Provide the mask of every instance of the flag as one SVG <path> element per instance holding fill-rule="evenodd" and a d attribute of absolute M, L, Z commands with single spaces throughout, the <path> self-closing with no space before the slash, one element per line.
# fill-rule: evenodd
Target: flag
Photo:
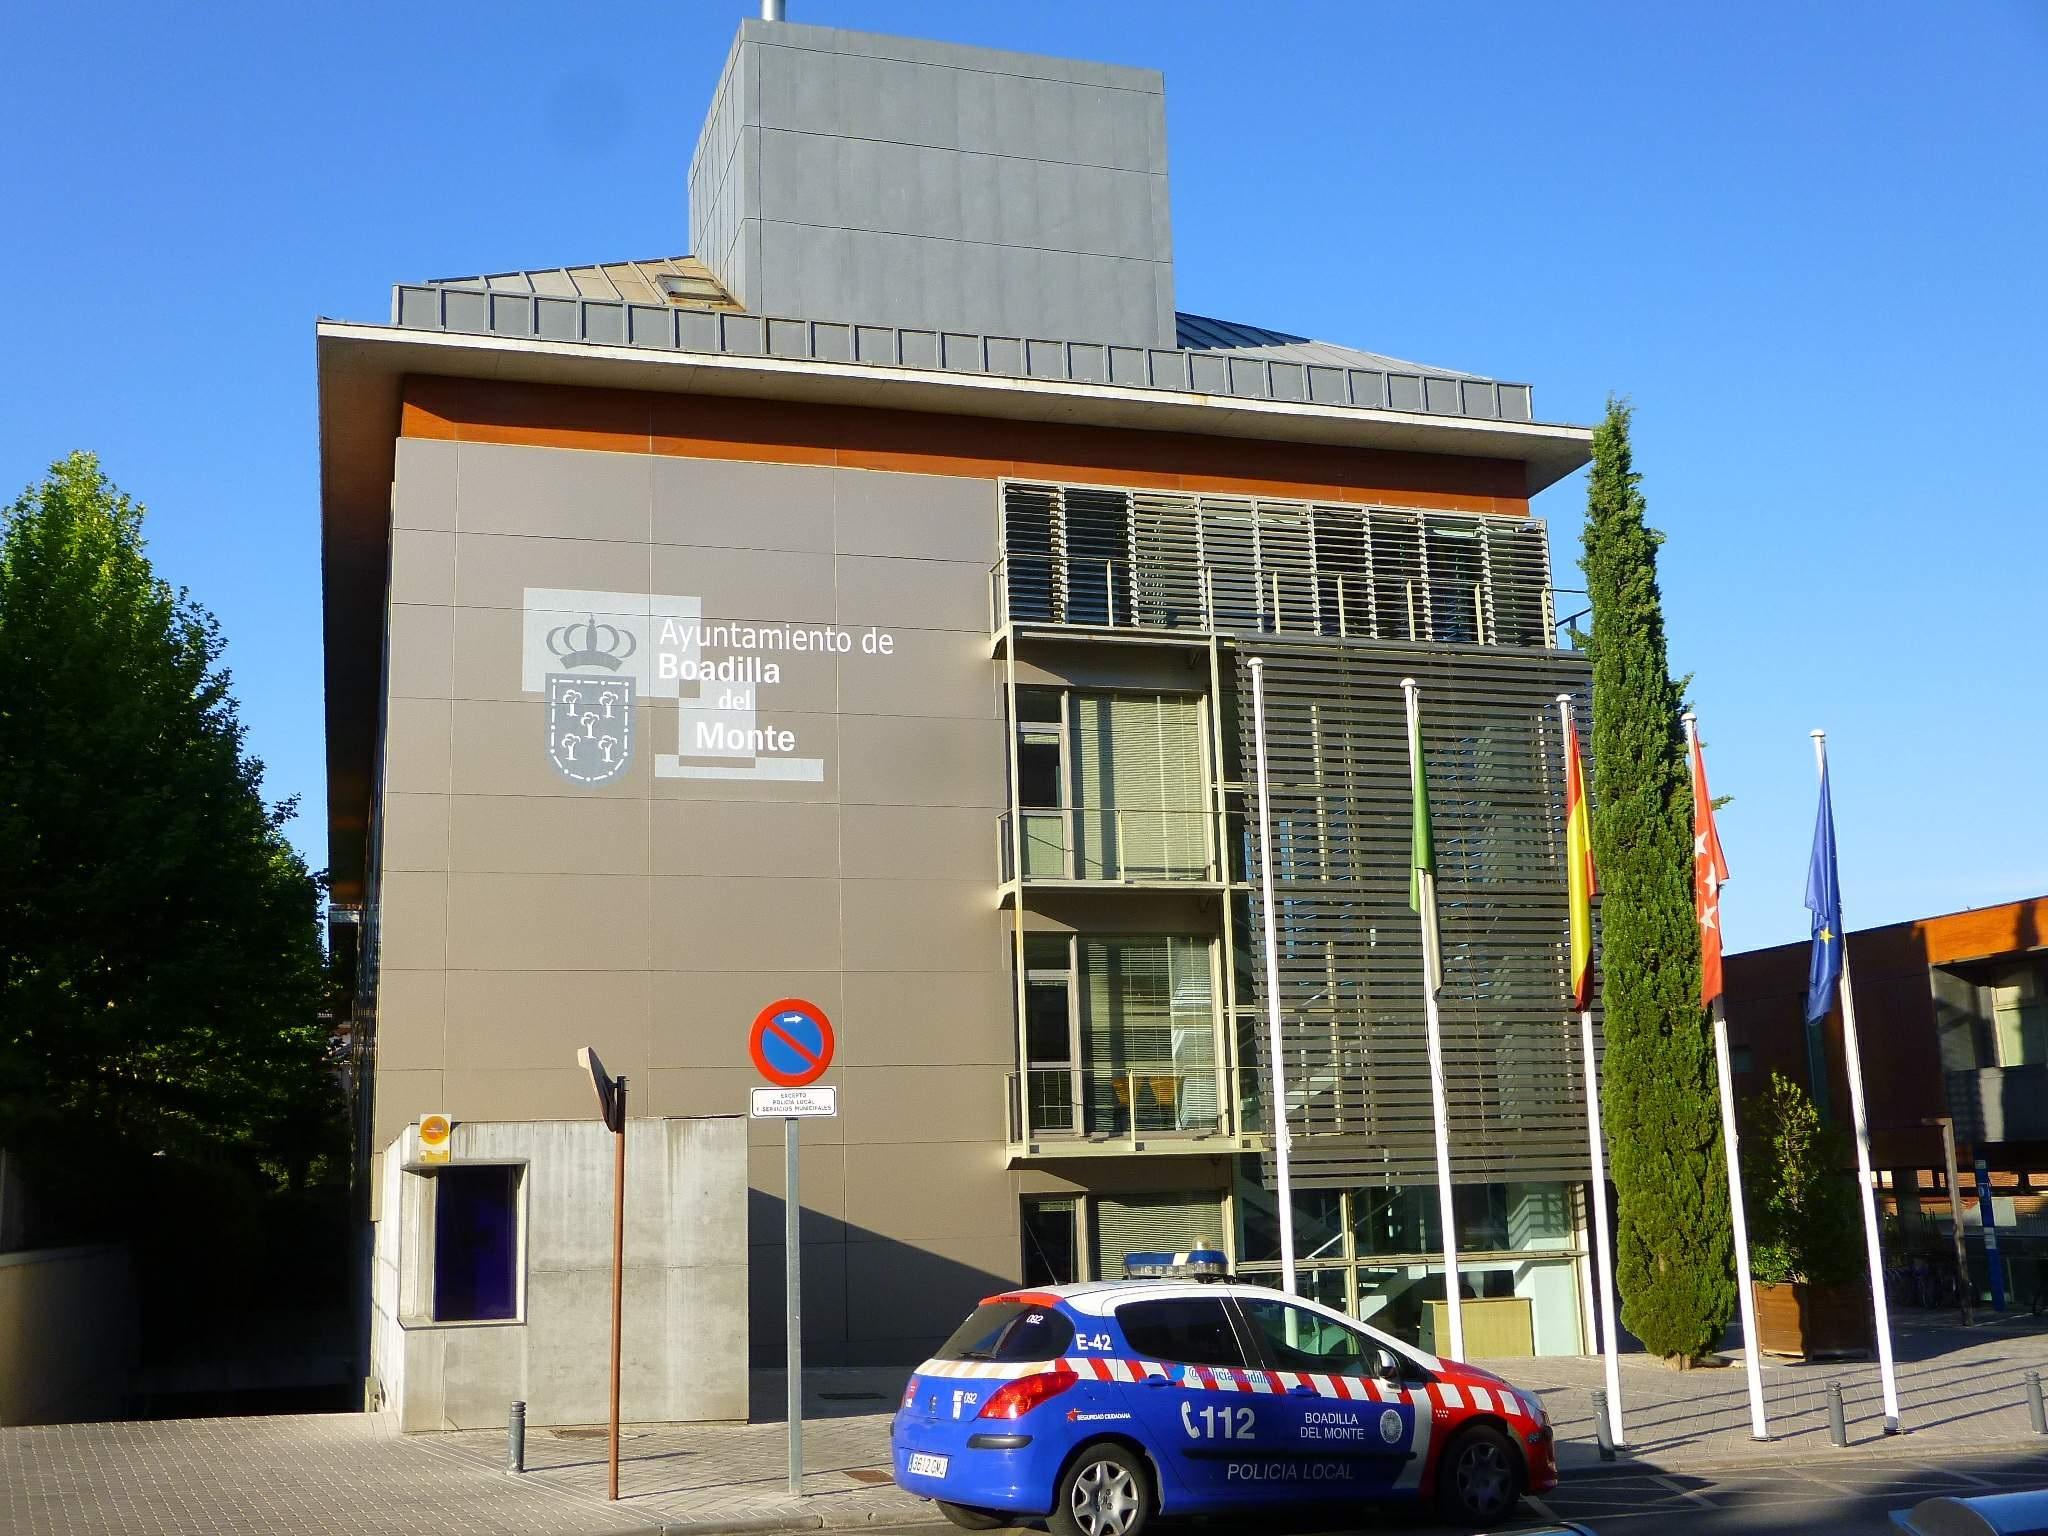
<path fill-rule="evenodd" d="M 1582 1012 L 1590 1006 L 1593 939 L 1591 901 L 1598 889 L 1590 841 L 1589 813 L 1586 801 L 1582 764 L 1575 725 L 1567 716 L 1565 727 L 1566 851 L 1573 1007 Z"/>
<path fill-rule="evenodd" d="M 1423 873 L 1435 874 L 1435 861 L 1425 763 L 1422 746 L 1418 705 L 1411 714 L 1412 836 L 1410 908 L 1420 913 L 1423 909 Z"/>
<path fill-rule="evenodd" d="M 1843 941 L 1835 839 L 1827 765 L 1823 762 L 1821 770 L 1820 801 L 1809 867 L 1805 904 L 1812 915 L 1812 945 L 1805 1017 L 1810 1022 L 1825 1018 L 1834 1006 L 1836 985 L 1842 969 Z"/>
<path fill-rule="evenodd" d="M 1696 910 L 1700 928 L 1702 1005 L 1710 1008 L 1723 993 L 1722 938 L 1719 897 L 1720 888 L 1730 877 L 1718 836 L 1701 744 L 1695 727 L 1691 748 L 1691 770 L 1693 793 L 1693 845 Z"/>
<path fill-rule="evenodd" d="M 1425 760 L 1421 736 L 1419 698 L 1411 679 L 1403 682 L 1409 710 L 1412 801 L 1411 868 L 1410 905 L 1421 916 L 1424 940 L 1425 986 L 1432 996 L 1442 986 L 1442 966 L 1433 891 L 1435 860 Z M 1425 900 L 1425 873 L 1432 878 L 1430 899 Z"/>

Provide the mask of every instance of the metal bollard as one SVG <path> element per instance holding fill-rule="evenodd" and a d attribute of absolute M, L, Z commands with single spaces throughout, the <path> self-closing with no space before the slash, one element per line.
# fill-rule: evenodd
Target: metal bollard
<path fill-rule="evenodd" d="M 2031 1370 L 2025 1373 L 2025 1379 L 2030 1416 L 2033 1430 L 2036 1434 L 2048 1434 L 2048 1407 L 2044 1407 L 2043 1387 L 2041 1373 L 2037 1370 Z"/>
<path fill-rule="evenodd" d="M 1611 1430 L 1611 1422 L 1607 1392 L 1603 1389 L 1595 1389 L 1592 1393 L 1592 1400 L 1599 1459 L 1610 1462 L 1616 1460 L 1616 1451 Z"/>
<path fill-rule="evenodd" d="M 1826 1399 L 1831 1443 L 1837 1447 L 1846 1447 L 1848 1442 L 1841 1384 L 1830 1381 L 1826 1387 Z"/>
<path fill-rule="evenodd" d="M 526 1403 L 522 1400 L 512 1400 L 508 1414 L 508 1470 L 514 1473 L 523 1473 L 524 1467 Z"/>

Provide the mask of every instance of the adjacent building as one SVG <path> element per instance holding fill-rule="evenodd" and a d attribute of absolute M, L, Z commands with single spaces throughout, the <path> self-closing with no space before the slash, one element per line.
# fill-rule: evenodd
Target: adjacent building
<path fill-rule="evenodd" d="M 1993 1225 L 2007 1228 L 2006 1257 L 2018 1263 L 2029 1301 L 2039 1288 L 2048 1214 L 2038 1183 L 2048 1171 L 2048 896 L 1859 930 L 1847 935 L 1875 1170 L 1882 1190 L 1906 1226 L 1948 1221 L 1945 1161 L 1938 1120 L 1950 1118 L 1960 1160 L 1966 1222 L 1982 1277 L 1981 1224 L 1972 1164 L 1983 1161 L 1994 1196 Z M 1810 944 L 1799 942 L 1727 957 L 1725 974 L 1733 1073 L 1738 1097 L 1761 1093 L 1778 1073 L 1807 1088 L 1824 1114 L 1847 1126 L 1849 1099 L 1839 1002 L 1822 1021 L 1804 1019 Z"/>
<path fill-rule="evenodd" d="M 1115 1273 L 1125 1250 L 1221 1243 L 1247 1275 L 1277 1272 L 1256 817 L 1248 812 L 1248 664 L 1262 659 L 1268 697 L 1277 956 L 1300 1253 L 1312 1293 L 1412 1334 L 1442 1291 L 1415 914 L 1410 909 L 1403 677 L 1421 685 L 1448 952 L 1444 1015 L 1465 1280 L 1545 1354 L 1584 1345 L 1584 1108 L 1567 1004 L 1557 694 L 1586 695 L 1588 666 L 1557 642 L 1546 531 L 1529 499 L 1588 459 L 1590 430 L 1540 421 L 1528 387 L 1176 310 L 1161 77 L 1158 72 L 749 20 L 735 41 L 690 168 L 690 255 L 400 284 L 388 322 L 319 324 L 331 859 L 339 949 L 355 966 L 354 1054 L 367 1218 L 397 1277 L 424 1263 L 387 1240 L 423 1113 L 528 1130 L 593 1113 L 577 1045 L 629 1076 L 636 1115 L 715 1118 L 745 1109 L 748 1025 L 772 999 L 809 998 L 837 1025 L 840 1118 L 805 1126 L 803 1174 L 807 1360 L 912 1361 L 992 1287 Z M 753 1356 L 781 1353 L 781 1128 L 752 1126 L 748 1231 Z"/>

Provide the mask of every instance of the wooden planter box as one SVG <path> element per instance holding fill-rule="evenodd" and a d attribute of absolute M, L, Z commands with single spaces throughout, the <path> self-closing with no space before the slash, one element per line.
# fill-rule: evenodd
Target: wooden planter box
<path fill-rule="evenodd" d="M 1757 1284 L 1752 1285 L 1758 1331 L 1758 1347 L 1764 1352 L 1810 1359 L 1822 1356 L 1868 1354 L 1875 1345 L 1870 1293 L 1864 1284 L 1814 1285 L 1805 1283 Z"/>

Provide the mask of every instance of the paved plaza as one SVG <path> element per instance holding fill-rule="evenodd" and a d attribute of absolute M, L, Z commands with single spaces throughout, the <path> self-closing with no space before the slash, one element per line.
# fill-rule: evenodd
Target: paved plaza
<path fill-rule="evenodd" d="M 887 1481 L 887 1423 L 904 1379 L 901 1370 L 820 1370 L 807 1374 L 806 1481 L 801 1497 L 786 1492 L 780 1376 L 756 1375 L 750 1424 L 629 1426 L 623 1434 L 620 1503 L 606 1503 L 604 1437 L 600 1426 L 530 1430 L 525 1474 L 507 1473 L 502 1431 L 398 1436 L 378 1417 L 347 1415 L 144 1422 L 0 1430 L 0 1529 L 23 1536 L 287 1532 L 340 1536 L 597 1533 L 866 1527 L 928 1522 L 933 1511 Z M 2048 1479 L 2048 1441 L 2031 1433 L 2024 1377 L 2048 1366 L 2048 1336 L 2031 1317 L 1960 1330 L 1947 1320 L 1908 1316 L 1897 1329 L 1904 1436 L 1884 1438 L 1874 1364 L 1772 1362 L 1763 1369 L 1773 1441 L 1751 1440 L 1741 1364 L 1678 1374 L 1640 1355 L 1623 1359 L 1623 1401 L 1630 1447 L 1613 1465 L 1599 1462 L 1589 1395 L 1602 1379 L 1597 1358 L 1500 1362 L 1501 1373 L 1543 1393 L 1558 1430 L 1565 1485 L 1556 1503 L 1582 1518 L 1645 1514 L 1644 1499 L 1705 1512 L 1723 1483 L 1752 1503 L 1776 1489 L 1900 1475 L 1899 1488 L 1969 1483 L 1957 1470 L 1995 1457 L 2000 1485 Z M 1839 1451 L 1826 1440 L 1825 1387 L 1842 1383 L 1852 1445 Z"/>

